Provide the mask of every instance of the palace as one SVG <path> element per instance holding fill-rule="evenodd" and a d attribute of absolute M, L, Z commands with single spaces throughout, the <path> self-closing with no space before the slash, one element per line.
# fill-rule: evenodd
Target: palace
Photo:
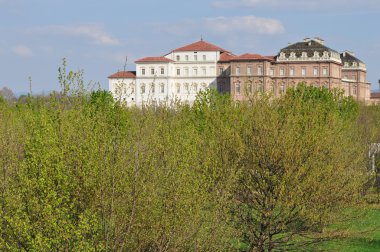
<path fill-rule="evenodd" d="M 284 48 L 275 56 L 265 56 L 247 53 L 239 56 L 229 51 L 202 40 L 176 49 L 163 56 L 142 58 L 136 61 L 136 71 L 120 71 L 109 76 L 109 88 L 115 98 L 131 106 L 149 104 L 169 104 L 177 101 L 191 104 L 195 99 L 198 92 L 210 88 L 216 88 L 219 92 L 228 93 L 236 100 L 243 100 L 256 92 L 269 92 L 277 97 L 285 93 L 287 88 L 296 86 L 300 82 L 318 87 L 325 87 L 329 89 L 339 88 L 343 90 L 345 95 L 367 103 L 370 102 L 370 84 L 366 79 L 366 65 L 351 52 L 340 53 L 327 47 L 321 38 L 307 38 L 303 41 L 291 44 Z"/>

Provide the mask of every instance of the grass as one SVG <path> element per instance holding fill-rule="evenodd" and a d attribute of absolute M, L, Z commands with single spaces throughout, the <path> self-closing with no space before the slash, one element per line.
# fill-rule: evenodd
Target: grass
<path fill-rule="evenodd" d="M 343 238 L 326 242 L 314 247 L 314 248 L 310 250 L 319 251 L 343 251 L 352 252 L 356 251 L 365 252 L 374 252 L 380 251 L 380 205 L 374 206 L 362 213 L 359 218 L 356 219 L 344 224 L 344 227 L 347 228 L 348 233 L 345 238 Z"/>

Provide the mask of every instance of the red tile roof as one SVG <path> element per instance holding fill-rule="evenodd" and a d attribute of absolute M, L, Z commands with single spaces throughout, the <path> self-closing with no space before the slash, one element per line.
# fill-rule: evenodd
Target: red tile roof
<path fill-rule="evenodd" d="M 228 52 L 228 51 L 222 48 L 212 44 L 202 40 L 182 47 L 176 49 L 171 52 L 188 51 L 215 51 Z"/>
<path fill-rule="evenodd" d="M 228 52 L 225 52 L 220 55 L 219 62 L 228 62 L 237 57 L 237 56 L 233 54 Z"/>
<path fill-rule="evenodd" d="M 159 57 L 146 57 L 135 61 L 135 63 L 144 62 L 171 62 L 173 61 L 165 57 L 161 56 Z"/>
<path fill-rule="evenodd" d="M 273 57 L 268 57 L 257 54 L 251 54 L 247 53 L 245 54 L 244 54 L 234 58 L 233 60 L 236 61 L 254 60 L 267 60 L 272 61 L 273 59 Z"/>
<path fill-rule="evenodd" d="M 110 79 L 127 78 L 136 78 L 136 71 L 118 71 L 118 72 L 113 74 L 108 77 Z"/>

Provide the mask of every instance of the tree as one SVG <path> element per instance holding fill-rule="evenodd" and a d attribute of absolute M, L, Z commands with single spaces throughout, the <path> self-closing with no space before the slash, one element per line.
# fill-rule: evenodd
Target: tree
<path fill-rule="evenodd" d="M 13 92 L 10 88 L 6 87 L 3 87 L 0 91 L 0 97 L 3 97 L 5 101 L 9 102 L 13 102 L 17 99 L 16 98 Z"/>
<path fill-rule="evenodd" d="M 339 92 L 330 92 L 326 89 L 322 89 L 301 85 L 294 89 L 290 89 L 282 99 L 274 100 L 262 98 L 256 101 L 253 107 L 247 107 L 244 114 L 244 126 L 241 136 L 244 142 L 244 152 L 240 160 L 240 170 L 241 176 L 237 184 L 235 198 L 237 204 L 232 213 L 236 216 L 238 225 L 243 228 L 244 237 L 243 241 L 249 245 L 251 251 L 272 251 L 276 249 L 288 249 L 292 244 L 293 238 L 311 231 L 320 232 L 323 237 L 323 231 L 341 209 L 352 203 L 359 194 L 366 177 L 365 150 L 358 137 L 357 128 L 354 127 L 357 114 L 357 104 L 350 98 L 346 98 Z"/>

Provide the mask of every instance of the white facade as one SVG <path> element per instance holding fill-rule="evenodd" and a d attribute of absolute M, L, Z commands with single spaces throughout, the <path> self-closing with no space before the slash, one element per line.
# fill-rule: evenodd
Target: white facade
<path fill-rule="evenodd" d="M 217 68 L 217 63 L 221 54 L 224 50 L 208 43 L 203 41 L 200 41 L 195 43 L 173 51 L 162 57 L 149 57 L 136 61 L 136 74 L 135 79 L 119 78 L 113 78 L 109 77 L 109 87 L 115 98 L 126 102 L 127 105 L 136 105 L 138 106 L 156 104 L 162 104 L 169 105 L 174 102 L 178 102 L 192 104 L 195 100 L 198 92 L 210 88 L 216 88 Z M 122 85 L 123 95 L 118 94 L 118 87 Z"/>

